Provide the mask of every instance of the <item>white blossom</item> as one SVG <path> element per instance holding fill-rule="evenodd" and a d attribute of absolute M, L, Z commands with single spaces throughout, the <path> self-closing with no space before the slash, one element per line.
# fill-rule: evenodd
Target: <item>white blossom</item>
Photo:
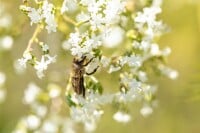
<path fill-rule="evenodd" d="M 178 77 L 178 72 L 177 71 L 165 66 L 161 64 L 158 66 L 159 69 L 162 73 L 163 74 L 169 77 L 169 78 L 174 80 L 175 79 Z"/>
<path fill-rule="evenodd" d="M 41 22 L 42 18 L 43 20 L 42 14 L 42 10 L 41 9 L 29 8 L 28 16 L 30 17 L 31 21 L 31 26 L 33 23 L 37 23 Z"/>
<path fill-rule="evenodd" d="M 156 55 L 160 55 L 160 53 L 159 46 L 157 44 L 153 44 L 151 45 L 150 54 L 154 56 Z"/>
<path fill-rule="evenodd" d="M 88 73 L 92 73 L 93 71 L 99 67 L 99 59 L 96 58 L 91 61 L 93 62 L 90 62 L 86 68 L 86 72 Z"/>
<path fill-rule="evenodd" d="M 141 61 L 142 61 L 141 57 L 132 55 L 129 57 L 130 56 L 125 56 L 120 59 L 120 65 L 122 66 L 126 64 L 127 64 L 131 67 L 140 67 L 141 65 Z"/>
<path fill-rule="evenodd" d="M 25 104 L 29 104 L 33 103 L 36 99 L 38 95 L 41 91 L 41 89 L 33 83 L 31 83 L 27 86 L 29 87 L 24 91 L 24 102 Z"/>
<path fill-rule="evenodd" d="M 120 112 L 117 112 L 113 115 L 113 119 L 117 121 L 117 122 L 126 123 L 130 121 L 131 120 L 131 116 L 129 114 L 122 112 L 118 111 Z"/>
<path fill-rule="evenodd" d="M 45 45 L 42 45 L 42 51 L 43 51 L 45 52 L 49 50 L 49 46 L 47 44 L 43 44 Z"/>
<path fill-rule="evenodd" d="M 110 67 L 108 71 L 108 73 L 116 72 L 117 71 L 121 69 L 121 67 L 119 66 L 110 65 Z"/>
<path fill-rule="evenodd" d="M 14 42 L 12 37 L 8 35 L 6 36 L 4 36 L 0 38 L 0 50 L 2 48 L 4 50 L 10 50 L 12 48 L 13 44 L 13 42 Z"/>
<path fill-rule="evenodd" d="M 12 24 L 12 19 L 11 15 L 7 13 L 5 7 L 7 6 L 3 3 L 5 2 L 1 2 L 0 9 L 0 27 L 5 28 L 10 28 L 10 27 Z"/>
<path fill-rule="evenodd" d="M 107 1 L 106 5 L 106 9 L 103 11 L 106 16 L 105 17 L 106 24 L 118 22 L 119 16 L 124 10 L 125 2 L 123 2 L 120 0 L 111 0 Z"/>
<path fill-rule="evenodd" d="M 60 87 L 54 84 L 49 84 L 48 87 L 49 91 L 49 95 L 51 98 L 55 98 L 60 96 L 61 92 L 61 91 Z"/>
<path fill-rule="evenodd" d="M 36 115 L 42 118 L 46 116 L 44 115 L 46 115 L 48 110 L 46 106 L 44 105 L 39 104 L 35 103 L 36 104 L 32 104 L 31 107 L 34 111 Z"/>
<path fill-rule="evenodd" d="M 90 20 L 90 17 L 88 13 L 80 12 L 82 13 L 80 13 L 76 16 L 76 20 L 79 22 L 84 22 Z"/>
<path fill-rule="evenodd" d="M 102 57 L 100 61 L 103 67 L 107 67 L 110 63 L 111 59 L 110 61 L 110 58 L 103 56 Z"/>
<path fill-rule="evenodd" d="M 76 11 L 78 7 L 77 6 L 77 1 L 75 0 L 64 0 L 61 8 L 61 14 L 64 14 L 66 12 L 72 12 L 72 13 Z"/>
<path fill-rule="evenodd" d="M 108 32 L 108 34 L 107 32 L 104 38 L 103 37 L 103 42 L 105 47 L 109 47 L 110 48 L 115 47 L 122 43 L 122 42 L 124 38 L 124 30 L 122 28 L 118 27 L 111 27 Z"/>
<path fill-rule="evenodd" d="M 138 12 L 137 15 L 134 20 L 135 20 L 135 22 L 143 24 L 145 24 L 145 23 L 149 25 L 150 27 L 155 21 L 157 13 L 158 15 L 161 11 L 161 8 L 159 7 L 148 7 L 150 8 L 145 8 L 144 7 L 143 12 Z"/>
<path fill-rule="evenodd" d="M 22 8 L 28 11 L 28 15 L 31 20 L 31 26 L 33 23 L 37 23 L 35 24 L 42 22 L 42 20 L 44 20 L 46 24 L 45 28 L 47 29 L 48 33 L 55 32 L 56 32 L 57 24 L 55 20 L 54 14 L 53 12 L 53 8 L 54 8 L 53 4 L 50 4 L 46 1 L 48 0 L 43 1 L 43 3 L 42 8 L 35 9 L 35 8 L 28 7 L 24 7 Z"/>
<path fill-rule="evenodd" d="M 142 42 L 140 43 L 136 41 L 133 42 L 133 47 L 136 48 L 137 48 L 146 52 L 147 51 L 148 51 L 151 45 L 148 41 L 142 40 Z"/>
<path fill-rule="evenodd" d="M 57 124 L 50 120 L 46 120 L 43 124 L 42 126 L 42 130 L 41 128 L 42 132 L 49 133 L 54 133 L 58 132 L 58 129 Z"/>
<path fill-rule="evenodd" d="M 134 19 L 135 23 L 136 21 L 136 26 L 139 31 L 145 35 L 144 38 L 147 40 L 152 40 L 157 34 L 157 36 L 161 34 L 160 33 L 161 29 L 163 29 L 163 25 L 161 21 L 157 21 L 156 19 L 156 15 L 160 13 L 161 13 L 161 8 L 157 6 L 149 6 L 151 7 L 147 7 L 143 9 L 143 12 L 139 12 L 137 13 L 135 18 Z M 147 26 L 147 27 L 145 26 L 146 24 Z"/>
<path fill-rule="evenodd" d="M 139 79 L 143 82 L 146 82 L 148 80 L 147 75 L 145 72 L 141 71 L 139 71 L 138 74 Z"/>
<path fill-rule="evenodd" d="M 26 119 L 26 121 L 28 129 L 32 130 L 37 129 L 40 125 L 41 121 L 40 118 L 34 115 L 29 115 Z"/>
<path fill-rule="evenodd" d="M 23 67 L 26 68 L 26 63 L 33 58 L 32 57 L 32 56 L 30 52 L 26 51 L 25 51 L 23 55 L 23 58 L 19 59 L 18 60 L 19 64 Z"/>
<path fill-rule="evenodd" d="M 152 114 L 153 113 L 153 109 L 149 106 L 145 106 L 141 108 L 143 109 L 140 110 L 140 112 L 144 117 L 146 117 Z"/>
<path fill-rule="evenodd" d="M 36 61 L 36 65 L 35 63 L 34 67 L 37 71 L 37 75 L 40 79 L 41 78 L 45 75 L 44 74 L 43 72 L 47 69 L 48 65 L 55 62 L 56 60 L 56 56 L 52 57 L 49 55 L 43 55 L 41 59 L 41 61 Z"/>

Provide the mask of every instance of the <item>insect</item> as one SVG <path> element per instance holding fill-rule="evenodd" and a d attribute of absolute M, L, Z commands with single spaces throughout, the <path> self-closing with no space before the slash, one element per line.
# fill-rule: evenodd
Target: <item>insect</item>
<path fill-rule="evenodd" d="M 87 73 L 85 70 L 85 67 L 90 63 L 91 63 L 94 58 L 94 57 L 88 60 L 86 56 L 82 56 L 84 57 L 81 57 L 81 59 L 75 58 L 73 59 L 72 72 L 71 80 L 72 86 L 74 90 L 78 95 L 83 95 L 81 96 L 85 97 L 85 93 L 84 78 L 84 74 L 91 75 L 95 73 L 97 71 L 98 67 L 94 69 L 91 73 Z"/>

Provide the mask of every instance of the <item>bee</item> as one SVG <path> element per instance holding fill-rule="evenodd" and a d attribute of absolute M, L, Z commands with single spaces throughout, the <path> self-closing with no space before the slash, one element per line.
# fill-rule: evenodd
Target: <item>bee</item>
<path fill-rule="evenodd" d="M 88 57 L 84 56 L 80 58 L 76 58 L 76 56 L 73 60 L 72 67 L 72 72 L 71 81 L 73 90 L 79 95 L 83 95 L 81 96 L 85 97 L 85 93 L 86 89 L 85 91 L 84 80 L 84 74 L 88 75 L 92 75 L 93 74 L 97 71 L 98 67 L 93 70 L 92 72 L 88 73 L 85 71 L 85 67 L 90 63 L 91 63 L 94 58 L 93 56 L 91 59 L 87 59 L 87 58 Z"/>

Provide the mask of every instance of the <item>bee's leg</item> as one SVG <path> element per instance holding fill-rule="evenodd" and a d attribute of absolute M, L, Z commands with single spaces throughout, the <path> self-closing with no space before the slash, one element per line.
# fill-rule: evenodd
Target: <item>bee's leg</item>
<path fill-rule="evenodd" d="M 86 72 L 87 75 L 91 75 L 95 73 L 99 67 L 98 65 L 92 72 L 88 73 Z"/>
<path fill-rule="evenodd" d="M 83 64 L 84 60 L 85 62 L 86 56 L 83 56 L 80 61 L 78 61 L 79 64 Z"/>
<path fill-rule="evenodd" d="M 90 62 L 91 64 L 92 60 L 96 57 L 92 57 L 89 61 L 82 65 L 83 66 L 87 66 Z"/>
<path fill-rule="evenodd" d="M 81 77 L 80 84 L 80 89 L 81 93 L 79 93 L 83 95 L 84 98 L 85 96 L 85 92 L 84 81 L 84 77 Z"/>

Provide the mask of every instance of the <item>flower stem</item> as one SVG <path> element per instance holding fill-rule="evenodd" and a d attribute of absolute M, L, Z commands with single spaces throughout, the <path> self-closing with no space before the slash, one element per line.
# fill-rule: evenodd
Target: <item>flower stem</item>
<path fill-rule="evenodd" d="M 76 24 L 77 28 L 78 27 L 81 25 L 89 22 L 89 20 L 85 20 L 87 21 L 83 21 Z"/>
<path fill-rule="evenodd" d="M 34 32 L 33 35 L 29 41 L 27 46 L 26 51 L 31 51 L 31 47 L 33 43 L 37 37 L 37 35 L 41 32 L 41 28 L 42 29 L 40 25 L 37 25 L 37 27 Z"/>
<path fill-rule="evenodd" d="M 72 19 L 69 17 L 65 15 L 63 15 L 64 20 L 74 25 L 75 27 L 77 23 Z"/>

